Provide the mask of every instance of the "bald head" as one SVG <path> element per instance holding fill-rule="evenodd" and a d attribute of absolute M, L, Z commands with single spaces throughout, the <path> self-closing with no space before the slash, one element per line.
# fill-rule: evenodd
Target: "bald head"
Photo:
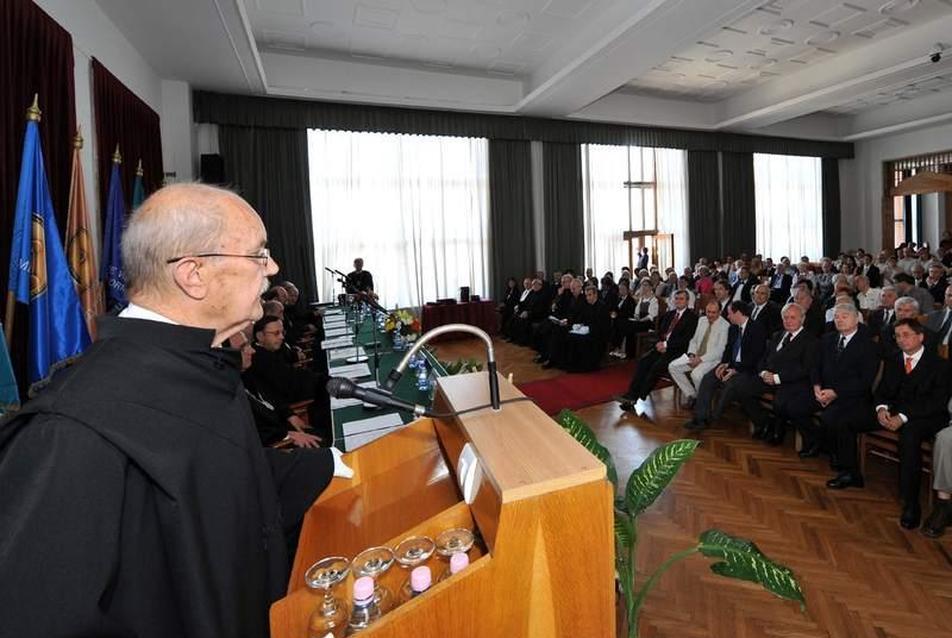
<path fill-rule="evenodd" d="M 157 293 L 168 289 L 172 284 L 171 271 L 166 267 L 168 260 L 178 257 L 219 251 L 230 220 L 254 221 L 260 224 L 256 212 L 240 197 L 227 189 L 196 183 L 183 183 L 163 187 L 146 199 L 130 218 L 122 237 L 123 269 L 130 298 L 145 292 Z"/>
<path fill-rule="evenodd" d="M 178 184 L 162 188 L 149 197 L 131 217 L 122 239 L 122 256 L 130 302 L 156 312 L 181 325 L 215 330 L 214 344 L 220 343 L 263 315 L 259 297 L 268 287 L 268 277 L 278 272 L 278 267 L 267 251 L 267 234 L 262 222 L 250 205 L 237 195 L 224 189 L 200 184 Z"/>

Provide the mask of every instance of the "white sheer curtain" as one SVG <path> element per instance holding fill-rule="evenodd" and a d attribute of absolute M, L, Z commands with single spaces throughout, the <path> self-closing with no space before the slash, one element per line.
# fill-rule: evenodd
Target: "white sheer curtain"
<path fill-rule="evenodd" d="M 658 231 L 673 234 L 674 244 L 674 266 L 680 275 L 684 267 L 690 265 L 687 208 L 687 184 L 686 151 L 675 149 L 656 148 L 655 152 L 657 183 L 658 209 Z"/>
<path fill-rule="evenodd" d="M 440 298 L 457 297 L 461 286 L 470 286 L 472 294 L 486 295 L 488 291 L 488 143 L 483 139 L 308 130 L 311 195 L 316 267 L 321 286 L 321 299 L 332 299 L 341 289 L 324 267 L 350 272 L 354 258 L 363 257 L 366 270 L 373 274 L 376 291 L 385 307 L 417 307 Z"/>
<path fill-rule="evenodd" d="M 822 206 L 822 167 L 821 158 L 764 154 L 754 154 L 755 199 L 756 207 L 756 241 L 757 251 L 776 260 L 785 255 L 793 258 L 803 255 L 817 258 L 823 254 Z"/>
<path fill-rule="evenodd" d="M 688 256 L 686 170 L 686 154 L 683 150 L 597 145 L 582 145 L 584 245 L 586 266 L 594 267 L 597 277 L 611 270 L 617 277 L 621 267 L 629 264 L 629 245 L 621 238 L 625 230 L 653 229 L 674 234 L 675 267 L 686 265 Z M 642 183 L 637 187 L 625 188 L 625 181 Z"/>
<path fill-rule="evenodd" d="M 586 267 L 592 267 L 599 278 L 608 270 L 618 275 L 622 266 L 629 265 L 628 243 L 622 239 L 623 232 L 632 228 L 629 206 L 629 192 L 623 185 L 629 178 L 628 146 L 582 145 L 584 256 Z"/>

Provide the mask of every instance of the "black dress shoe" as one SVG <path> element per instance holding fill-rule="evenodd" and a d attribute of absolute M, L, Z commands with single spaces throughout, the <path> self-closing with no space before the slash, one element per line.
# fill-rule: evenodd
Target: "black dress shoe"
<path fill-rule="evenodd" d="M 855 487 L 860 488 L 864 487 L 864 481 L 861 475 L 848 472 L 842 472 L 835 477 L 835 478 L 828 480 L 826 484 L 829 489 L 843 489 L 851 487 Z"/>
<path fill-rule="evenodd" d="M 831 470 L 839 472 L 844 470 L 844 467 L 836 453 L 831 453 L 829 463 Z"/>
<path fill-rule="evenodd" d="M 553 367 L 555 365 L 550 361 L 546 360 L 541 363 L 541 367 L 544 369 L 549 369 Z"/>
<path fill-rule="evenodd" d="M 708 423 L 705 421 L 695 419 L 691 419 L 691 420 L 685 423 L 683 427 L 688 430 L 693 431 L 700 431 L 705 429 L 708 427 Z"/>
<path fill-rule="evenodd" d="M 921 514 L 919 503 L 914 503 L 904 507 L 900 519 L 900 525 L 905 529 L 912 530 L 916 529 L 920 526 Z"/>
<path fill-rule="evenodd" d="M 620 403 L 620 409 L 627 412 L 636 413 L 635 404 L 632 402 L 625 401 Z"/>
<path fill-rule="evenodd" d="M 819 456 L 819 448 L 818 444 L 812 444 L 802 449 L 798 452 L 798 456 L 802 459 L 813 458 Z"/>
<path fill-rule="evenodd" d="M 768 432 L 765 438 L 766 443 L 771 446 L 780 446 L 784 443 L 785 437 L 785 431 L 774 428 Z"/>
<path fill-rule="evenodd" d="M 540 363 L 544 361 L 545 357 L 541 355 L 537 355 L 533 360 L 534 363 Z"/>
<path fill-rule="evenodd" d="M 946 527 L 952 524 L 952 501 L 948 500 L 937 500 L 932 511 L 921 529 L 922 534 L 931 538 L 937 538 L 942 536 Z"/>
<path fill-rule="evenodd" d="M 766 426 L 755 426 L 751 434 L 751 438 L 756 439 L 764 439 L 767 437 L 769 428 Z"/>

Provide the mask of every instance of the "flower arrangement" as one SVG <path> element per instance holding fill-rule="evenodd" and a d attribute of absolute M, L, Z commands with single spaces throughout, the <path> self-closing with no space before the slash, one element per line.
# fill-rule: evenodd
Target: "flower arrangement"
<path fill-rule="evenodd" d="M 420 320 L 407 310 L 395 309 L 387 318 L 384 325 L 384 330 L 388 333 L 394 335 L 400 335 L 410 342 L 415 341 L 423 329 Z"/>

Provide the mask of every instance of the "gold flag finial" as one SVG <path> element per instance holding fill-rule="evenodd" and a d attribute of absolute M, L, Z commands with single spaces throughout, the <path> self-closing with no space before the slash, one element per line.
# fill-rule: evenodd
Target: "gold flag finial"
<path fill-rule="evenodd" d="M 144 176 L 144 172 L 143 170 L 141 157 L 138 161 L 138 165 L 135 174 L 138 176 Z"/>
<path fill-rule="evenodd" d="M 81 127 L 78 127 L 75 135 L 73 141 L 73 145 L 75 149 L 83 149 L 84 140 L 81 131 Z"/>
<path fill-rule="evenodd" d="M 113 163 L 120 164 L 122 163 L 122 157 L 119 150 L 119 144 L 117 143 L 115 150 L 112 156 Z"/>
<path fill-rule="evenodd" d="M 35 94 L 33 102 L 31 106 L 27 109 L 27 114 L 26 116 L 28 121 L 34 121 L 39 122 L 41 119 L 41 111 L 38 104 L 38 94 Z"/>

